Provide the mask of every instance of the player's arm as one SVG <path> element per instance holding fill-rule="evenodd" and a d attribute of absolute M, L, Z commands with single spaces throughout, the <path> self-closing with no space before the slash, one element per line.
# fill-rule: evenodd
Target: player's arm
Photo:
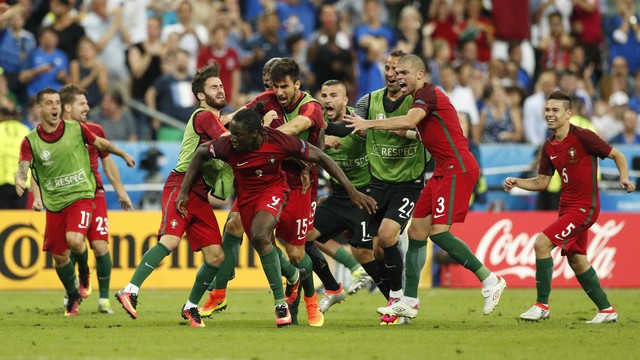
<path fill-rule="evenodd" d="M 39 186 L 35 180 L 35 179 L 32 175 L 31 178 L 31 190 L 33 194 L 33 200 L 32 209 L 35 211 L 42 211 L 44 207 L 43 205 L 40 191 Z"/>
<path fill-rule="evenodd" d="M 504 185 L 504 190 L 508 192 L 515 187 L 531 191 L 540 191 L 544 190 L 548 187 L 551 177 L 547 175 L 542 174 L 538 174 L 535 178 L 530 178 L 526 179 L 510 177 L 506 178 Z"/>
<path fill-rule="evenodd" d="M 344 115 L 343 119 L 351 124 L 347 126 L 354 128 L 354 130 L 365 130 L 369 129 L 378 130 L 390 130 L 407 129 L 407 130 L 415 128 L 418 124 L 427 114 L 422 108 L 415 107 L 417 108 L 411 108 L 406 115 L 394 117 L 382 120 L 366 120 L 356 114 L 348 115 Z"/>
<path fill-rule="evenodd" d="M 377 202 L 372 198 L 359 192 L 348 179 L 347 177 L 337 163 L 315 146 L 309 144 L 308 158 L 306 160 L 316 163 L 318 163 L 345 188 L 352 202 L 361 209 L 366 209 L 371 214 L 376 212 L 377 208 Z"/>
<path fill-rule="evenodd" d="M 612 148 L 611 152 L 609 153 L 608 158 L 613 159 L 618 169 L 620 176 L 620 182 L 621 188 L 625 189 L 628 193 L 635 191 L 635 184 L 629 180 L 628 173 L 628 165 L 627 160 L 624 154 L 615 148 Z"/>
<path fill-rule="evenodd" d="M 119 171 L 114 161 L 110 156 L 105 156 L 107 157 L 102 158 L 102 163 L 106 177 L 108 178 L 116 193 L 118 197 L 118 203 L 124 211 L 132 211 L 133 207 L 132 203 L 122 183 Z"/>
<path fill-rule="evenodd" d="M 289 135 L 294 136 L 308 129 L 312 126 L 313 122 L 309 117 L 301 115 L 297 115 L 294 119 L 285 123 L 276 129 L 282 132 Z"/>
<path fill-rule="evenodd" d="M 205 161 L 213 157 L 209 149 L 211 142 L 200 144 L 194 153 L 189 166 L 186 172 L 181 185 L 180 190 L 175 202 L 177 210 L 183 218 L 186 217 L 187 213 L 188 194 Z"/>
<path fill-rule="evenodd" d="M 18 170 L 16 174 L 15 185 L 17 195 L 21 197 L 24 193 L 26 188 L 26 183 L 28 175 L 28 171 L 30 166 L 30 161 L 23 160 L 19 162 Z"/>
<path fill-rule="evenodd" d="M 101 137 L 95 136 L 95 140 L 92 144 L 97 150 L 110 153 L 118 156 L 124 159 L 126 163 L 129 167 L 135 167 L 135 160 L 131 156 L 120 149 L 109 141 Z"/>

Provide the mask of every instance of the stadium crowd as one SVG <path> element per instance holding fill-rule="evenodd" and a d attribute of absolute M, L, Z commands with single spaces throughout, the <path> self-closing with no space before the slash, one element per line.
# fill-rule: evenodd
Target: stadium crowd
<path fill-rule="evenodd" d="M 57 89 L 69 82 L 89 90 L 90 119 L 105 126 L 107 138 L 120 141 L 153 140 L 180 140 L 183 132 L 127 106 L 123 100 L 132 99 L 185 123 L 198 104 L 188 88 L 196 68 L 218 61 L 229 104 L 223 114 L 239 108 L 263 90 L 261 71 L 266 61 L 274 57 L 292 57 L 302 65 L 302 88 L 317 96 L 324 81 L 335 79 L 344 82 L 351 102 L 384 85 L 384 60 L 393 49 L 416 54 L 428 64 L 431 82 L 441 87 L 459 111 L 470 117 L 473 139 L 479 143 L 525 143 L 540 145 L 548 135 L 542 119 L 544 97 L 557 88 L 578 99 L 575 114 L 589 120 L 604 140 L 629 144 L 640 143 L 637 120 L 640 109 L 640 26 L 637 19 L 637 0 L 418 0 L 315 1 L 309 0 L 195 0 L 173 1 L 129 0 L 16 0 L 0 18 L 0 108 L 14 111 L 30 129 L 37 123 L 33 94 L 46 87 Z"/>

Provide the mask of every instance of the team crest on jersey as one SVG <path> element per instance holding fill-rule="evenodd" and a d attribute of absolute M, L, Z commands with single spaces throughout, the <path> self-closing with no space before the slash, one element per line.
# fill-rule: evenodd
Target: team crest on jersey
<path fill-rule="evenodd" d="M 576 156 L 577 156 L 577 152 L 575 148 L 576 147 L 571 147 L 568 151 L 568 153 L 570 157 L 569 163 L 573 164 L 577 163 L 578 160 Z"/>
<path fill-rule="evenodd" d="M 172 229 L 176 229 L 177 225 L 178 225 L 178 221 L 175 219 L 173 219 L 172 221 L 171 219 L 170 226 Z"/>
<path fill-rule="evenodd" d="M 382 120 L 386 119 L 386 115 L 383 113 L 378 113 L 376 116 L 376 120 Z"/>
<path fill-rule="evenodd" d="M 256 170 L 255 173 L 258 177 L 261 177 L 263 175 L 263 171 L 261 170 Z"/>
<path fill-rule="evenodd" d="M 269 163 L 272 165 L 275 164 L 275 159 L 274 157 L 270 157 L 269 159 Z"/>

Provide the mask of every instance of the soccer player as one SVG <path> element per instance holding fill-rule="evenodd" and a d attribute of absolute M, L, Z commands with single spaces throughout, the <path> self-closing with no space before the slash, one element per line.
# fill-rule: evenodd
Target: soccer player
<path fill-rule="evenodd" d="M 596 273 L 587 258 L 588 230 L 598 218 L 600 207 L 597 176 L 597 157 L 613 159 L 619 171 L 621 187 L 632 193 L 635 189 L 634 183 L 629 180 L 627 159 L 621 152 L 605 142 L 593 132 L 570 124 L 572 99 L 566 94 L 555 90 L 547 98 L 544 111 L 547 128 L 554 133 L 543 144 L 541 151 L 537 177 L 527 179 L 508 177 L 503 185 L 506 192 L 516 187 L 531 191 L 540 191 L 546 189 L 554 172 L 558 171 L 562 180 L 561 194 L 558 219 L 543 230 L 535 239 L 534 248 L 536 255 L 536 281 L 537 297 L 535 305 L 519 316 L 522 320 L 535 321 L 549 318 L 550 314 L 549 299 L 553 270 L 552 248 L 560 247 L 562 256 L 567 256 L 568 262 L 585 292 L 600 310 L 593 319 L 586 322 L 595 324 L 617 322 L 618 315 L 613 305 L 609 302 Z"/>
<path fill-rule="evenodd" d="M 37 107 L 42 119 L 41 124 L 25 137 L 21 145 L 21 152 L 18 171 L 16 175 L 16 192 L 20 197 L 24 193 L 28 170 L 31 166 L 33 177 L 39 185 L 42 204 L 47 208 L 45 235 L 43 250 L 52 253 L 56 271 L 69 297 L 65 310 L 65 316 L 76 316 L 81 299 L 89 296 L 91 289 L 88 262 L 88 251 L 84 238 L 90 227 L 96 189 L 96 181 L 92 172 L 89 155 L 85 144 L 94 146 L 97 150 L 115 154 L 123 158 L 131 168 L 135 165 L 134 159 L 103 138 L 97 136 L 83 124 L 75 121 L 61 121 L 60 95 L 54 89 L 46 88 L 36 95 Z M 76 283 L 75 265 L 70 256 L 70 252 L 78 266 L 79 276 L 79 287 Z"/>
<path fill-rule="evenodd" d="M 226 106 L 225 90 L 218 76 L 220 67 L 216 63 L 202 68 L 197 71 L 192 82 L 192 92 L 199 101 L 200 106 L 192 115 L 188 122 L 180 149 L 178 163 L 166 180 L 163 191 L 162 219 L 158 233 L 160 239 L 158 243 L 144 254 L 128 285 L 116 293 L 116 298 L 131 317 L 137 319 L 137 302 L 139 289 L 143 282 L 170 252 L 177 247 L 182 236 L 186 233 L 191 249 L 203 252 L 204 262 L 198 271 L 189 297 L 182 310 L 183 319 L 188 319 L 191 327 L 204 327 L 205 325 L 198 312 L 198 303 L 215 276 L 224 258 L 220 233 L 215 216 L 208 201 L 208 194 L 217 174 L 210 170 L 223 167 L 219 161 L 207 162 L 204 169 L 196 174 L 195 184 L 188 193 L 189 201 L 188 216 L 182 216 L 176 210 L 174 203 L 186 171 L 195 151 L 200 144 L 229 135 L 219 119 L 219 111 Z"/>
<path fill-rule="evenodd" d="M 244 228 L 251 242 L 257 251 L 274 297 L 277 327 L 291 325 L 291 316 L 282 286 L 279 257 L 274 248 L 274 230 L 279 219 L 286 201 L 289 188 L 282 170 L 282 162 L 289 157 L 320 164 L 344 186 L 351 200 L 358 206 L 371 212 L 375 211 L 375 200 L 357 191 L 334 161 L 317 148 L 304 141 L 263 126 L 262 111 L 262 103 L 255 103 L 256 109 L 246 107 L 235 114 L 229 128 L 231 136 L 208 142 L 199 146 L 189 166 L 176 201 L 176 207 L 183 216 L 188 216 L 191 200 L 187 195 L 204 161 L 213 158 L 224 160 L 232 167 L 235 177 L 235 187 L 237 194 L 237 202 Z"/>
<path fill-rule="evenodd" d="M 374 244 L 377 259 L 385 259 L 379 265 L 381 278 L 386 280 L 389 293 L 382 292 L 389 300 L 401 297 L 402 286 L 403 257 L 398 246 L 398 238 L 410 219 L 424 184 L 427 155 L 421 142 L 416 139 L 410 139 L 391 131 L 375 129 L 366 133 L 366 143 L 372 177 L 371 186 L 371 194 L 378 202 L 380 211 L 373 216 L 369 225 L 370 235 L 374 237 Z M 385 65 L 385 77 L 386 87 L 375 91 L 359 99 L 355 106 L 354 112 L 360 117 L 371 120 L 388 118 L 407 114 L 413 101 L 411 94 L 401 92 L 396 76 L 396 64 L 406 53 L 394 50 L 389 56 Z M 394 324 L 400 321 L 395 317 L 381 315 L 381 325 Z M 416 246 L 411 242 L 410 247 Z"/>
<path fill-rule="evenodd" d="M 420 274 L 426 258 L 426 240 L 429 236 L 433 242 L 448 252 L 450 256 L 467 269 L 473 272 L 482 283 L 482 293 L 484 299 L 483 314 L 489 314 L 494 310 L 506 285 L 505 281 L 488 270 L 476 257 L 465 242 L 454 236 L 449 230 L 454 222 L 464 222 L 468 209 L 469 201 L 480 174 L 479 166 L 468 148 L 467 141 L 463 135 L 457 113 L 444 93 L 434 85 L 426 82 L 426 71 L 424 63 L 417 55 L 405 55 L 396 64 L 397 84 L 403 94 L 413 94 L 413 104 L 406 115 L 382 120 L 365 120 L 358 116 L 345 116 L 345 120 L 352 122 L 356 130 L 375 129 L 417 129 L 424 147 L 431 153 L 436 163 L 434 173 L 423 189 L 414 210 L 411 224 L 408 230 L 409 246 L 406 256 L 406 294 L 401 290 L 390 292 L 390 305 L 378 308 L 378 312 L 383 315 L 413 318 L 417 317 L 419 302 L 417 295 Z"/>
<path fill-rule="evenodd" d="M 114 313 L 108 298 L 112 263 L 108 243 L 108 226 L 107 207 L 101 174 L 98 168 L 98 158 L 100 158 L 106 175 L 112 185 L 118 197 L 118 202 L 124 211 L 133 211 L 133 205 L 120 179 L 120 174 L 116 165 L 108 152 L 98 151 L 94 146 L 88 145 L 88 149 L 92 171 L 96 181 L 95 207 L 92 214 L 91 223 L 86 235 L 96 258 L 96 266 L 99 288 L 98 310 L 102 313 L 110 314 Z M 67 84 L 61 88 L 60 93 L 62 112 L 62 119 L 75 120 L 84 124 L 96 135 L 106 139 L 104 131 L 100 125 L 87 121 L 87 114 L 90 110 L 87 99 L 87 91 L 73 84 Z"/>

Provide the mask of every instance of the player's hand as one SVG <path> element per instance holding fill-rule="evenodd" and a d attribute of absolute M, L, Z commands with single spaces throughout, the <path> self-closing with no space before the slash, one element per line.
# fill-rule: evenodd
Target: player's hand
<path fill-rule="evenodd" d="M 628 179 L 620 179 L 621 188 L 626 190 L 628 194 L 629 193 L 634 192 L 636 188 L 634 183 L 627 178 Z"/>
<path fill-rule="evenodd" d="M 341 147 L 342 144 L 339 137 L 333 136 L 328 135 L 328 136 L 325 137 L 325 148 L 337 149 Z"/>
<path fill-rule="evenodd" d="M 350 194 L 350 199 L 357 207 L 361 209 L 365 209 L 369 214 L 374 214 L 377 210 L 377 204 L 376 200 L 369 196 L 358 191 L 356 191 L 352 194 Z"/>
<path fill-rule="evenodd" d="M 368 121 L 356 114 L 347 114 L 343 115 L 343 120 L 351 124 L 345 125 L 350 128 L 354 128 L 354 131 L 366 130 L 369 128 L 368 125 Z"/>
<path fill-rule="evenodd" d="M 181 191 L 178 195 L 175 201 L 175 205 L 178 212 L 183 219 L 186 218 L 186 217 L 188 213 L 186 207 L 187 209 L 188 199 L 188 194 L 185 194 Z"/>
<path fill-rule="evenodd" d="M 509 177 L 505 179 L 504 186 L 504 190 L 507 192 L 512 191 L 510 190 L 517 186 L 517 179 L 512 177 Z"/>
<path fill-rule="evenodd" d="M 264 124 L 262 124 L 266 127 L 270 127 L 273 120 L 277 119 L 278 117 L 278 115 L 276 111 L 274 110 L 270 110 L 264 115 L 263 120 Z"/>
<path fill-rule="evenodd" d="M 24 193 L 26 186 L 26 184 L 24 180 L 22 180 L 16 179 L 16 184 L 15 186 L 17 195 L 21 197 Z"/>
<path fill-rule="evenodd" d="M 118 199 L 118 203 L 123 210 L 126 211 L 133 211 L 134 209 L 133 205 L 129 197 L 128 196 L 125 198 L 120 198 Z"/>
<path fill-rule="evenodd" d="M 32 206 L 32 209 L 35 211 L 39 212 L 43 210 L 43 204 L 41 199 L 34 199 Z"/>
<path fill-rule="evenodd" d="M 135 167 L 135 159 L 128 154 L 125 153 L 123 157 L 123 158 L 128 166 L 132 168 Z"/>

